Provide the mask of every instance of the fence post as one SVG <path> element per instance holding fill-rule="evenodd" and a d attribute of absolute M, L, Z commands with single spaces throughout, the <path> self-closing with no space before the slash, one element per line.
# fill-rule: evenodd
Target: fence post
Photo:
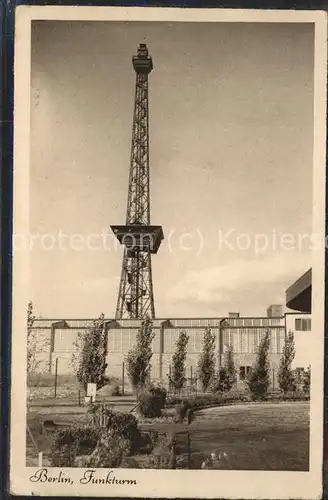
<path fill-rule="evenodd" d="M 276 369 L 272 368 L 272 382 L 273 392 L 275 389 L 275 370 Z"/>
<path fill-rule="evenodd" d="M 169 394 L 171 391 L 171 365 L 169 365 L 169 380 L 168 380 Z"/>
<path fill-rule="evenodd" d="M 55 379 L 54 394 L 54 398 L 56 398 L 57 392 L 57 383 L 58 367 L 58 357 L 56 357 L 55 366 Z"/>
<path fill-rule="evenodd" d="M 190 387 L 191 391 L 190 392 L 194 391 L 193 390 L 193 368 L 194 367 L 190 366 Z"/>
<path fill-rule="evenodd" d="M 187 446 L 188 462 L 188 469 L 191 469 L 191 443 L 190 434 L 191 433 L 187 432 Z"/>
<path fill-rule="evenodd" d="M 125 391 L 124 384 L 125 370 L 124 361 L 122 364 L 122 394 L 124 397 L 124 389 Z"/>

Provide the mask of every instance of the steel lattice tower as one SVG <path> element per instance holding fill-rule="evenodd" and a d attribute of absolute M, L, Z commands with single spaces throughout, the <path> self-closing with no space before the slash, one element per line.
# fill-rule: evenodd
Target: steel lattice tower
<path fill-rule="evenodd" d="M 136 73 L 136 84 L 133 121 L 130 167 L 126 221 L 126 226 L 111 226 L 114 233 L 124 247 L 124 252 L 116 312 L 116 319 L 127 318 L 137 319 L 147 317 L 154 318 L 155 314 L 151 260 L 151 254 L 156 254 L 163 238 L 162 226 L 150 226 L 149 155 L 149 116 L 148 93 L 148 76 L 153 68 L 153 63 L 145 44 L 140 44 L 137 55 L 132 58 L 133 66 Z"/>

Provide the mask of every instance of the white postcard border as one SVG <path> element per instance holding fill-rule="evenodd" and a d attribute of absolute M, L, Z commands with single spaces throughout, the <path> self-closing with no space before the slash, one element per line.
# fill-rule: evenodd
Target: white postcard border
<path fill-rule="evenodd" d="M 312 390 L 310 408 L 310 472 L 289 472 L 182 470 L 177 471 L 118 469 L 111 475 L 119 479 L 136 480 L 137 485 L 79 484 L 85 469 L 60 469 L 74 481 L 74 485 L 60 482 L 34 483 L 29 480 L 38 468 L 25 466 L 26 428 L 26 347 L 24 343 L 24 333 L 26 326 L 26 307 L 28 302 L 29 272 L 29 254 L 21 250 L 13 256 L 12 379 L 11 410 L 10 492 L 15 495 L 70 496 L 98 496 L 204 498 L 258 498 L 277 499 L 300 498 L 305 499 L 320 498 L 322 493 L 323 399 L 324 317 L 324 245 L 313 254 L 312 279 L 312 297 L 313 302 L 312 321 Z M 315 67 L 314 142 L 313 233 L 325 235 L 325 213 L 326 97 L 327 16 L 325 12 L 311 11 L 296 11 L 158 8 L 27 6 L 19 6 L 16 11 L 14 176 L 14 234 L 29 234 L 29 183 L 30 127 L 31 20 L 133 21 L 210 22 L 315 23 Z M 48 468 L 48 476 L 58 476 L 59 469 Z M 97 477 L 105 477 L 108 471 L 98 468 Z"/>

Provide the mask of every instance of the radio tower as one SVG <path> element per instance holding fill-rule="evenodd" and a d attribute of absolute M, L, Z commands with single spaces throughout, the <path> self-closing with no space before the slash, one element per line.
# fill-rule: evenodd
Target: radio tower
<path fill-rule="evenodd" d="M 152 58 L 149 56 L 146 44 L 140 44 L 137 55 L 132 58 L 133 66 L 136 73 L 136 83 L 134 107 L 131 154 L 126 221 L 125 226 L 110 226 L 118 239 L 124 246 L 124 252 L 116 312 L 116 319 L 126 318 L 139 319 L 146 317 L 155 318 L 155 313 L 151 261 L 151 254 L 156 254 L 163 238 L 162 226 L 150 226 L 149 160 L 149 127 L 148 92 L 148 76 L 153 68 Z"/>

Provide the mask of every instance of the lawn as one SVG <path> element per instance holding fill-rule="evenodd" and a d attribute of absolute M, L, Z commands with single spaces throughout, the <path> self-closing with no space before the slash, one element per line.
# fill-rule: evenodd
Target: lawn
<path fill-rule="evenodd" d="M 292 470 L 305 471 L 309 470 L 309 403 L 291 403 L 242 405 L 207 409 L 199 413 L 193 423 L 178 432 L 178 439 L 179 451 L 183 454 L 185 468 L 187 461 L 187 446 L 186 431 L 190 431 L 191 439 L 192 468 L 200 468 L 203 461 L 210 453 L 225 453 L 225 457 L 218 463 L 217 467 L 222 469 L 243 470 Z M 158 424 L 151 427 L 159 431 L 174 431 L 174 424 Z"/>
<path fill-rule="evenodd" d="M 309 467 L 309 403 L 295 403 L 263 404 L 254 404 L 212 408 L 198 412 L 193 422 L 189 425 L 163 422 L 151 424 L 141 424 L 141 428 L 158 430 L 160 432 L 175 432 L 177 436 L 178 450 L 182 458 L 182 467 L 187 467 L 187 430 L 190 434 L 191 450 L 191 468 L 200 468 L 204 458 L 213 452 L 220 453 L 225 456 L 218 462 L 217 468 L 239 470 L 290 470 L 307 471 Z M 85 411 L 83 407 L 61 407 L 54 408 L 40 407 L 34 409 L 29 418 L 30 426 L 44 454 L 46 466 L 49 458 L 51 435 L 51 431 L 47 431 L 49 437 L 45 439 L 39 436 L 38 419 L 53 419 L 57 424 L 68 425 L 84 420 Z M 27 465 L 37 465 L 37 453 L 29 437 L 27 443 Z M 127 406 L 118 409 L 128 411 L 129 406 L 127 401 Z"/>

